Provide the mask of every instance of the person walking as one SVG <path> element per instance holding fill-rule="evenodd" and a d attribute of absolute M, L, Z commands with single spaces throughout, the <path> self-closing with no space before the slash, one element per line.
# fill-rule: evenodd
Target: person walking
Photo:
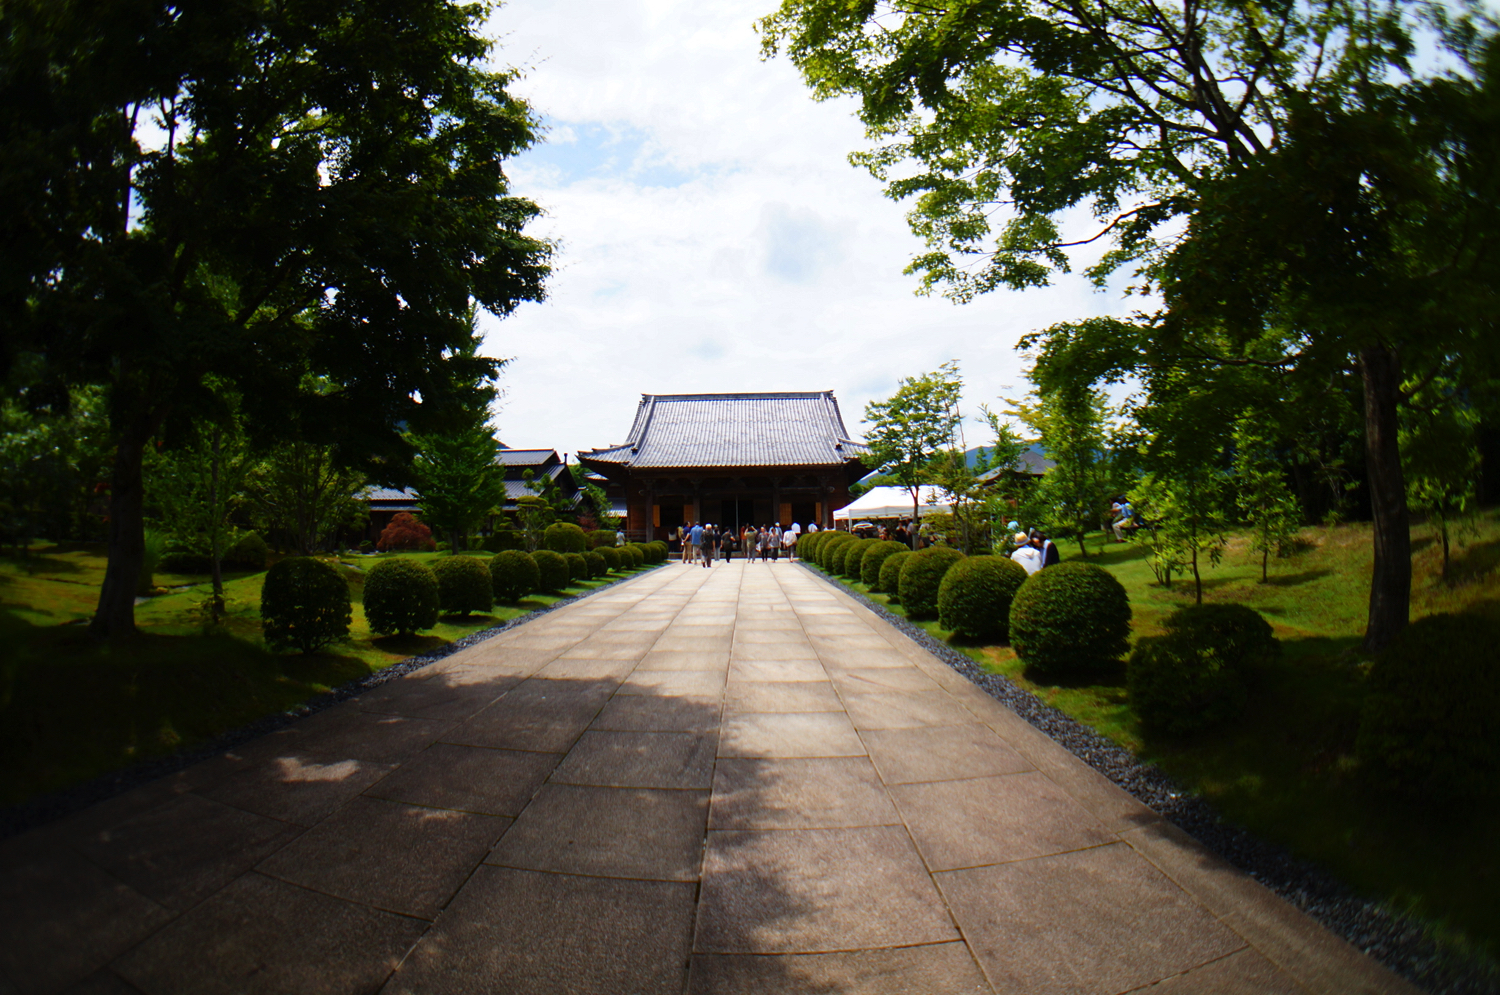
<path fill-rule="evenodd" d="M 691 540 L 691 523 L 685 522 L 680 528 L 679 532 L 680 550 L 680 560 L 681 564 L 685 565 L 691 562 L 691 555 L 692 551 Z"/>
<path fill-rule="evenodd" d="M 1011 559 L 1020 565 L 1029 576 L 1038 572 L 1042 567 L 1042 558 L 1040 549 L 1032 543 L 1030 537 L 1023 533 L 1018 533 L 1014 538 L 1017 548 L 1011 555 Z"/>
<path fill-rule="evenodd" d="M 781 547 L 782 531 L 779 523 L 773 523 L 768 534 L 768 542 L 770 549 L 773 563 L 779 561 Z"/>
<path fill-rule="evenodd" d="M 689 531 L 688 555 L 684 562 L 691 563 L 695 562 L 700 554 L 704 537 L 704 529 L 701 523 L 695 523 Z"/>
<path fill-rule="evenodd" d="M 1125 542 L 1124 530 L 1132 525 L 1133 509 L 1127 498 L 1121 498 L 1116 508 L 1116 519 L 1112 524 L 1112 530 L 1118 542 Z"/>
<path fill-rule="evenodd" d="M 746 525 L 742 527 L 740 537 L 740 545 L 747 563 L 753 562 L 755 557 L 755 534 L 753 526 Z"/>
<path fill-rule="evenodd" d="M 707 523 L 704 527 L 700 552 L 705 568 L 711 568 L 719 536 L 712 523 Z"/>
<path fill-rule="evenodd" d="M 723 560 L 727 563 L 731 560 L 733 550 L 737 544 L 735 541 L 737 535 L 732 527 L 726 526 L 722 533 L 720 545 Z"/>
<path fill-rule="evenodd" d="M 782 546 L 789 562 L 795 562 L 795 548 L 798 537 L 796 533 L 789 529 L 784 532 L 782 536 Z"/>

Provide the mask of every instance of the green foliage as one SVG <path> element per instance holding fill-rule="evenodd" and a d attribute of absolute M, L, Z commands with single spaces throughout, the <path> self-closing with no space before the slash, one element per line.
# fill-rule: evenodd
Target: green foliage
<path fill-rule="evenodd" d="M 1127 686 L 1131 707 L 1147 729 L 1171 735 L 1184 735 L 1210 728 L 1237 716 L 1244 710 L 1247 694 L 1245 677 L 1239 669 L 1186 634 L 1179 632 L 1141 639 L 1134 648 L 1128 661 Z"/>
<path fill-rule="evenodd" d="M 10 379 L 6 395 L 0 398 L 0 544 L 21 545 L 28 539 L 51 537 L 58 541 L 77 540 L 94 541 L 105 537 L 104 519 L 95 486 L 108 478 L 113 449 L 105 393 L 97 387 L 79 388 L 45 401 L 24 389 L 17 390 L 16 378 Z"/>
<path fill-rule="evenodd" d="M 864 434 L 869 453 L 864 459 L 866 465 L 893 478 L 912 495 L 915 519 L 921 485 L 929 482 L 929 468 L 936 454 L 952 447 L 960 420 L 957 410 L 962 384 L 957 362 L 950 361 L 931 373 L 902 379 L 895 394 L 885 400 L 870 402 L 866 407 L 864 421 L 872 427 Z"/>
<path fill-rule="evenodd" d="M 1026 667 L 1039 673 L 1067 673 L 1112 666 L 1128 649 L 1131 609 L 1124 587 L 1109 571 L 1088 563 L 1069 561 L 1044 569 L 1027 579 L 1012 601 L 1009 630 L 1011 644 Z"/>
<path fill-rule="evenodd" d="M 359 497 L 367 482 L 363 474 L 349 467 L 347 455 L 336 446 L 293 439 L 273 446 L 255 465 L 244 483 L 256 519 L 268 529 L 267 534 L 289 540 L 292 548 L 306 556 L 323 548 L 340 528 L 363 525 L 368 519 L 367 507 Z"/>
<path fill-rule="evenodd" d="M 505 499 L 504 469 L 495 461 L 499 445 L 487 423 L 489 398 L 494 391 L 474 390 L 470 404 L 478 409 L 468 413 L 470 424 L 456 430 L 412 436 L 410 440 L 417 450 L 413 471 L 422 519 L 447 536 L 454 548 L 464 548 L 466 539 Z"/>
<path fill-rule="evenodd" d="M 430 528 L 408 512 L 398 512 L 381 532 L 375 547 L 383 552 L 393 550 L 416 551 L 434 551 L 436 547 Z"/>
<path fill-rule="evenodd" d="M 605 576 L 609 570 L 609 566 L 604 556 L 596 550 L 592 550 L 587 553 L 583 554 L 587 565 L 590 579 L 596 579 Z"/>
<path fill-rule="evenodd" d="M 954 565 L 966 559 L 961 552 L 947 547 L 931 547 L 913 553 L 901 566 L 898 585 L 899 600 L 909 618 L 931 617 L 937 614 L 939 589 L 944 576 Z"/>
<path fill-rule="evenodd" d="M 1496 648 L 1500 643 L 1500 621 L 1488 614 L 1439 614 L 1417 620 L 1377 658 L 1370 675 L 1355 748 L 1373 784 L 1407 793 L 1444 798 L 1491 796 L 1500 791 L 1500 666 L 1495 665 Z"/>
<path fill-rule="evenodd" d="M 165 533 L 153 530 L 147 530 L 144 535 L 145 549 L 142 564 L 138 592 L 142 596 L 149 595 L 154 584 L 154 575 L 160 567 L 167 546 L 168 538 Z M 264 568 L 265 563 L 262 557 L 260 569 Z"/>
<path fill-rule="evenodd" d="M 517 530 L 505 528 L 500 528 L 484 540 L 483 549 L 489 552 L 496 553 L 506 550 L 525 550 L 525 538 L 523 533 Z"/>
<path fill-rule="evenodd" d="M 624 555 L 619 548 L 611 546 L 598 546 L 594 551 L 603 557 L 607 565 L 608 571 L 617 572 L 621 569 L 624 562 Z"/>
<path fill-rule="evenodd" d="M 899 586 L 900 576 L 906 562 L 913 554 L 911 550 L 907 549 L 903 546 L 901 551 L 888 555 L 881 565 L 878 580 L 878 590 L 887 594 L 894 601 L 899 602 Z"/>
<path fill-rule="evenodd" d="M 797 543 L 796 552 L 797 556 L 804 561 L 816 563 L 817 549 L 822 539 L 828 533 L 821 531 L 804 533 L 800 536 Z"/>
<path fill-rule="evenodd" d="M 574 581 L 588 579 L 590 575 L 588 564 L 583 553 L 575 552 L 562 553 L 568 564 L 568 574 L 570 583 Z"/>
<path fill-rule="evenodd" d="M 281 560 L 268 571 L 262 584 L 260 608 L 266 644 L 276 650 L 296 649 L 308 653 L 330 643 L 347 637 L 352 619 L 352 608 L 348 584 L 332 564 L 308 557 L 292 557 Z"/>
<path fill-rule="evenodd" d="M 944 575 L 939 586 L 937 605 L 939 622 L 942 627 L 976 639 L 994 639 L 1003 643 L 1007 639 L 1010 607 L 1013 597 L 1027 579 L 1025 569 L 1008 558 L 988 555 L 970 557 L 954 564 Z"/>
<path fill-rule="evenodd" d="M 838 544 L 829 555 L 829 562 L 830 572 L 837 576 L 857 576 L 858 566 L 858 561 L 870 540 L 854 538 L 850 541 Z M 853 559 L 852 569 L 849 561 Z"/>
<path fill-rule="evenodd" d="M 670 554 L 670 547 L 665 541 L 659 540 L 654 540 L 646 545 L 656 551 L 655 557 L 651 562 L 660 563 L 665 562 Z"/>
<path fill-rule="evenodd" d="M 1169 587 L 1172 570 L 1191 569 L 1194 578 L 1196 602 L 1202 604 L 1201 562 L 1205 558 L 1215 567 L 1221 561 L 1231 525 L 1228 517 L 1229 479 L 1213 466 L 1194 462 L 1181 462 L 1164 469 L 1170 476 L 1144 475 L 1129 496 L 1137 511 L 1160 523 L 1149 529 L 1155 569 Z"/>
<path fill-rule="evenodd" d="M 383 634 L 406 634 L 436 626 L 441 606 L 439 584 L 433 570 L 417 560 L 394 557 L 380 560 L 369 569 L 364 580 L 363 599 L 364 614 L 372 631 Z"/>
<path fill-rule="evenodd" d="M 1236 502 L 1241 514 L 1250 529 L 1250 547 L 1262 555 L 1262 582 L 1267 582 L 1269 559 L 1273 552 L 1280 554 L 1302 525 L 1301 511 L 1288 485 L 1286 461 L 1275 445 L 1272 435 L 1265 427 L 1266 417 L 1253 409 L 1246 412 L 1234 428 Z"/>
<path fill-rule="evenodd" d="M 538 549 L 530 554 L 537 567 L 539 576 L 538 589 L 543 592 L 555 592 L 560 591 L 567 586 L 569 579 L 569 571 L 567 562 L 563 555 L 552 550 Z"/>
<path fill-rule="evenodd" d="M 1047 384 L 1039 388 L 1036 402 L 1013 404 L 1011 412 L 1036 432 L 1048 457 L 1057 463 L 1035 487 L 1033 510 L 1042 515 L 1041 524 L 1055 536 L 1074 536 L 1083 555 L 1088 555 L 1083 536 L 1089 531 L 1103 526 L 1115 475 L 1107 428 L 1112 412 L 1103 391 L 1067 383 L 1059 385 Z"/>
<path fill-rule="evenodd" d="M 1174 611 L 1161 622 L 1162 627 L 1167 633 L 1183 635 L 1201 649 L 1213 654 L 1228 666 L 1243 673 L 1267 664 L 1280 655 L 1281 648 L 1270 625 L 1259 612 L 1243 604 L 1223 603 L 1186 606 Z"/>
<path fill-rule="evenodd" d="M 820 541 L 815 554 L 817 558 L 818 565 L 827 572 L 834 573 L 832 557 L 839 547 L 855 540 L 851 534 L 836 530 L 828 530 L 827 537 Z"/>
<path fill-rule="evenodd" d="M 873 591 L 885 590 L 880 586 L 880 572 L 884 563 L 890 557 L 908 549 L 901 543 L 888 540 L 876 540 L 865 551 L 860 561 L 860 580 Z"/>
<path fill-rule="evenodd" d="M 494 595 L 491 574 L 484 561 L 476 557 L 461 555 L 440 558 L 434 563 L 432 570 L 438 582 L 440 608 L 443 613 L 465 615 L 475 612 L 486 613 L 494 607 Z"/>
<path fill-rule="evenodd" d="M 543 548 L 561 553 L 582 553 L 588 549 L 588 540 L 582 529 L 574 523 L 557 522 L 547 526 L 543 534 Z"/>
<path fill-rule="evenodd" d="M 257 572 L 266 569 L 269 555 L 269 549 L 264 539 L 257 532 L 249 532 L 240 537 L 229 549 L 224 557 L 224 563 L 232 568 Z"/>
<path fill-rule="evenodd" d="M 1451 579 L 1451 542 L 1454 525 L 1472 527 L 1478 508 L 1477 484 L 1482 466 L 1477 437 L 1481 413 L 1473 404 L 1458 398 L 1458 385 L 1446 379 L 1427 385 L 1404 413 L 1399 434 L 1402 464 L 1406 474 L 1407 499 L 1412 509 L 1422 513 L 1438 528 L 1443 550 L 1443 580 Z"/>
<path fill-rule="evenodd" d="M 514 604 L 530 594 L 539 590 L 541 581 L 538 567 L 529 554 L 519 550 L 503 550 L 490 559 L 489 568 L 495 600 L 500 603 Z"/>
<path fill-rule="evenodd" d="M 624 546 L 619 548 L 623 558 L 628 558 L 629 562 L 624 565 L 629 569 L 634 569 L 643 566 L 646 561 L 644 552 L 637 543 L 628 543 Z"/>
<path fill-rule="evenodd" d="M 521 532 L 524 538 L 524 548 L 530 551 L 542 548 L 545 531 L 556 519 L 557 512 L 544 498 L 534 495 L 527 495 L 517 498 L 517 510 L 516 514 L 521 526 Z"/>
<path fill-rule="evenodd" d="M 597 529 L 587 533 L 588 548 L 592 550 L 602 546 L 613 547 L 617 545 L 618 538 L 616 531 L 609 529 Z"/>

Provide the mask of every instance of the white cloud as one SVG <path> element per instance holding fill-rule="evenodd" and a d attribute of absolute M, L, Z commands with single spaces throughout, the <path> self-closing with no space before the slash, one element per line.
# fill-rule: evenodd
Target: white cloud
<path fill-rule="evenodd" d="M 1094 294 L 1078 276 L 1025 294 L 999 293 L 966 306 L 912 295 L 916 280 L 900 272 L 921 246 L 905 227 L 905 207 L 884 198 L 876 181 L 848 165 L 845 156 L 865 143 L 850 100 L 815 103 L 787 61 L 760 62 L 753 19 L 774 6 L 715 0 L 513 0 L 496 14 L 491 31 L 504 36 L 496 61 L 529 67 L 516 89 L 547 117 L 551 141 L 508 165 L 516 193 L 533 198 L 548 212 L 534 231 L 562 241 L 548 301 L 487 325 L 487 352 L 512 357 L 500 435 L 511 446 L 551 446 L 567 453 L 621 441 L 642 392 L 833 389 L 854 432 L 866 401 L 890 394 L 901 377 L 924 372 L 953 357 L 963 362 L 967 408 L 1024 390 L 1023 361 L 1013 350 L 1019 336 L 1056 321 L 1129 309 L 1115 297 Z"/>

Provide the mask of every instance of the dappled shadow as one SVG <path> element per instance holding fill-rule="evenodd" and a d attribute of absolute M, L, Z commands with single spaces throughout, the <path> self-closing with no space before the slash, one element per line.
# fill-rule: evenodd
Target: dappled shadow
<path fill-rule="evenodd" d="M 1475 580 L 1490 574 L 1500 566 L 1500 539 L 1455 548 L 1452 552 L 1450 560 L 1450 582 L 1458 583 Z"/>
<path fill-rule="evenodd" d="M 1070 689 L 1092 687 L 1116 689 L 1124 689 L 1126 682 L 1126 664 L 1122 661 L 1116 661 L 1104 666 L 1069 672 L 1042 671 L 1030 666 L 1024 667 L 1022 674 L 1026 679 L 1042 688 L 1053 687 Z"/>
<path fill-rule="evenodd" d="M 86 572 L 86 568 L 79 562 L 40 552 L 34 552 L 24 556 L 10 552 L 0 554 L 0 559 L 12 564 L 30 576 L 39 574 L 60 575 L 72 575 Z"/>

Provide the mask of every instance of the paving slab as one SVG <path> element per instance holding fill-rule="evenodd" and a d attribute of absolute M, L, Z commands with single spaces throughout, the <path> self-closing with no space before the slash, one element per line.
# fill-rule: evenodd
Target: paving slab
<path fill-rule="evenodd" d="M 0 846 L 0 994 L 241 993 L 725 993 L 1117 995 L 1128 991 L 1216 995 L 1409 995 L 1413 988 L 1202 847 L 856 601 L 800 565 L 733 562 L 704 571 L 673 563 L 529 622 L 248 744 Z"/>

